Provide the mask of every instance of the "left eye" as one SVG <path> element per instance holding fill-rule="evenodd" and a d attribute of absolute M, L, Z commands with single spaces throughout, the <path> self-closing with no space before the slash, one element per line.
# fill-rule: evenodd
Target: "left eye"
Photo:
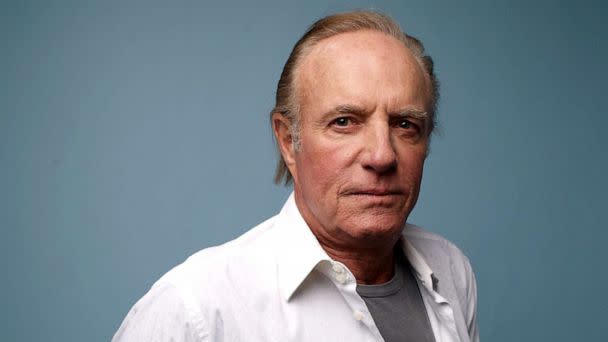
<path fill-rule="evenodd" d="M 403 119 L 398 122 L 399 127 L 401 128 L 408 129 L 414 127 L 414 123 L 413 125 L 409 120 Z"/>
<path fill-rule="evenodd" d="M 409 121 L 405 120 L 401 120 L 399 123 L 399 126 L 402 128 L 409 128 L 411 127 L 411 123 Z"/>
<path fill-rule="evenodd" d="M 421 129 L 420 125 L 418 123 L 407 118 L 402 118 L 395 122 L 395 127 L 401 129 L 404 133 L 409 134 L 414 134 L 418 135 L 420 133 Z"/>

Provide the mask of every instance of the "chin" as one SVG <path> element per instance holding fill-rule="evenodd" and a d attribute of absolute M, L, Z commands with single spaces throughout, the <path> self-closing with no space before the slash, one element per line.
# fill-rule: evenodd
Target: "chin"
<path fill-rule="evenodd" d="M 346 229 L 352 237 L 359 239 L 383 241 L 391 240 L 400 235 L 403 229 L 405 221 L 402 215 L 389 214 L 379 215 L 358 215 L 350 219 L 346 224 L 350 229 Z"/>

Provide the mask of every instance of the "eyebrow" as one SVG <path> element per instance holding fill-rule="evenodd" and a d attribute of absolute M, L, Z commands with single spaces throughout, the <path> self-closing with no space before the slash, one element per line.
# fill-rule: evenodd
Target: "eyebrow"
<path fill-rule="evenodd" d="M 360 117 L 365 117 L 370 115 L 370 111 L 360 106 L 352 104 L 340 104 L 323 113 L 319 120 L 323 122 L 331 118 L 337 114 L 349 114 L 354 115 Z"/>
<path fill-rule="evenodd" d="M 332 109 L 326 113 L 329 114 L 339 113 L 348 114 L 353 114 L 361 116 L 363 116 L 370 113 L 362 107 L 356 105 L 350 104 L 340 104 Z"/>
<path fill-rule="evenodd" d="M 351 104 L 340 104 L 325 113 L 323 117 L 334 114 L 352 114 L 360 116 L 366 116 L 370 114 L 369 111 L 364 108 L 363 107 Z M 425 111 L 412 108 L 408 108 L 394 113 L 389 113 L 389 116 L 410 117 L 427 121 L 431 116 Z"/>
<path fill-rule="evenodd" d="M 410 117 L 423 120 L 428 120 L 430 116 L 429 116 L 428 112 L 416 109 L 406 109 L 402 111 L 401 111 L 396 114 L 397 116 Z"/>

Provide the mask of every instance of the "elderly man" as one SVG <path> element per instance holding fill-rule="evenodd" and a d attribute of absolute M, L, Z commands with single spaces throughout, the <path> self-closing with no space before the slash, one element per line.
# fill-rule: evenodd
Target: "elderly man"
<path fill-rule="evenodd" d="M 452 243 L 405 222 L 417 199 L 434 120 L 438 91 L 431 58 L 425 55 L 422 43 L 403 33 L 390 18 L 373 12 L 352 12 L 330 16 L 317 21 L 297 43 L 284 67 L 278 86 L 276 106 L 270 116 L 281 157 L 277 171 L 276 181 L 293 182 L 293 192 L 279 213 L 232 242 L 200 251 L 162 277 L 132 309 L 114 337 L 116 341 L 478 341 L 475 280 L 469 261 Z"/>

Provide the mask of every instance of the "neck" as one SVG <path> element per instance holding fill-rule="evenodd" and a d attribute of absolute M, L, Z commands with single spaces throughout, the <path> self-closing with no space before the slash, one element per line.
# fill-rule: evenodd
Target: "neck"
<path fill-rule="evenodd" d="M 386 283 L 393 277 L 394 273 L 395 257 L 394 250 L 395 242 L 384 247 L 377 248 L 355 249 L 338 249 L 323 243 L 323 241 L 319 241 L 322 247 L 331 258 L 344 264 L 354 275 L 358 284 L 372 285 Z"/>
<path fill-rule="evenodd" d="M 361 236 L 356 238 L 345 233 L 340 229 L 328 230 L 321 224 L 303 203 L 296 182 L 295 189 L 295 201 L 300 213 L 321 246 L 329 257 L 344 264 L 353 274 L 358 284 L 372 285 L 386 283 L 393 277 L 395 260 L 394 248 L 401 235 L 401 229 L 374 236 Z"/>

